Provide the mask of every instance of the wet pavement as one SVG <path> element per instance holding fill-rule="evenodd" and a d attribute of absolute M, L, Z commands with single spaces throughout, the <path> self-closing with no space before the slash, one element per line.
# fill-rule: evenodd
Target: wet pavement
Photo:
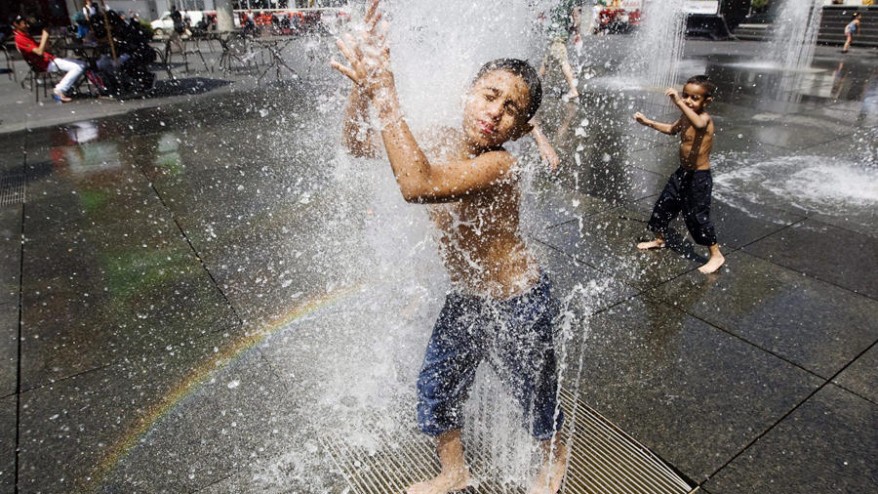
<path fill-rule="evenodd" d="M 292 60 L 298 80 L 255 82 L 253 74 L 193 74 L 180 83 L 209 88 L 197 95 L 161 94 L 129 102 L 81 100 L 69 105 L 33 105 L 30 94 L 4 80 L 0 95 L 4 109 L 0 151 L 2 174 L 0 336 L 0 492 L 344 492 L 345 482 L 320 437 L 330 431 L 357 443 L 358 416 L 366 409 L 413 424 L 413 378 L 445 285 L 421 211 L 401 204 L 385 166 L 345 159 L 337 141 L 344 85 L 313 50 Z M 585 367 L 574 384 L 582 399 L 709 493 L 878 492 L 878 204 L 878 51 L 865 49 L 844 57 L 831 47 L 819 47 L 812 69 L 792 76 L 759 65 L 760 43 L 689 41 L 680 74 L 708 73 L 721 86 L 712 111 L 717 127 L 714 155 L 714 218 L 728 265 L 714 276 L 696 272 L 707 251 L 688 242 L 683 224 L 675 248 L 645 253 L 634 250 L 656 197 L 678 162 L 676 142 L 633 123 L 635 110 L 655 118 L 676 119 L 659 88 L 617 87 L 603 65 L 622 49 L 610 43 L 594 49 L 582 101 L 563 104 L 549 88 L 542 117 L 565 162 L 558 176 L 535 171 L 525 202 L 529 239 L 563 295 L 584 286 L 589 300 L 576 308 L 588 323 L 573 337 Z M 12 125 L 16 115 L 27 115 L 25 127 Z M 533 147 L 524 143 L 520 152 L 533 158 Z"/>

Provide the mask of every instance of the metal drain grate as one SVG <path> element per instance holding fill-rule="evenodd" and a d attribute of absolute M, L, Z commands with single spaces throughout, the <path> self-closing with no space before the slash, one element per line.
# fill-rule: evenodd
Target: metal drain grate
<path fill-rule="evenodd" d="M 25 190 L 26 178 L 24 174 L 5 174 L 0 177 L 0 206 L 20 204 L 25 203 Z"/>
<path fill-rule="evenodd" d="M 568 471 L 562 494 L 688 494 L 697 490 L 654 454 L 572 395 L 562 390 L 562 402 L 568 417 L 576 417 L 572 436 L 565 425 L 567 441 L 572 447 Z M 432 440 L 412 430 L 410 435 L 379 438 L 385 449 L 371 452 L 350 446 L 343 438 L 328 435 L 322 438 L 322 442 L 341 470 L 352 491 L 358 494 L 396 494 L 405 492 L 406 487 L 417 481 L 434 476 L 439 470 Z M 487 457 L 476 448 L 469 448 L 468 462 L 474 477 L 481 479 L 479 486 L 465 492 L 493 494 L 505 493 L 524 494 L 524 489 L 515 489 L 484 476 Z"/>

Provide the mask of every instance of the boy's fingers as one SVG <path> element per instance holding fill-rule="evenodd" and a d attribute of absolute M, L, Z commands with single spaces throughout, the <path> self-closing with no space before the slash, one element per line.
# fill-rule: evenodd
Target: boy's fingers
<path fill-rule="evenodd" d="M 366 29 L 370 34 L 374 34 L 376 26 L 378 25 L 378 21 L 382 18 L 382 13 L 378 12 L 366 23 L 367 29 Z"/>
<path fill-rule="evenodd" d="M 365 19 L 367 23 L 375 13 L 377 9 L 378 5 L 378 0 L 372 0 L 369 5 L 366 12 Z"/>
<path fill-rule="evenodd" d="M 335 69 L 355 82 L 359 82 L 355 72 L 350 68 L 343 65 L 332 59 L 330 62 L 331 67 Z"/>
<path fill-rule="evenodd" d="M 343 56 L 353 65 L 357 62 L 358 58 L 351 50 L 345 42 L 340 39 L 336 39 L 336 44 Z"/>

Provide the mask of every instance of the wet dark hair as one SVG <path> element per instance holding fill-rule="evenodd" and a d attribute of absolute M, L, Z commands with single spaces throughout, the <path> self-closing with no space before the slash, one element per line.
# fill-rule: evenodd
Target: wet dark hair
<path fill-rule="evenodd" d="M 715 83 L 711 81 L 707 75 L 697 75 L 689 78 L 686 82 L 686 84 L 692 84 L 700 86 L 705 89 L 707 93 L 705 97 L 713 97 L 717 89 L 717 87 Z"/>
<path fill-rule="evenodd" d="M 479 70 L 473 80 L 473 84 L 486 74 L 498 70 L 503 70 L 513 74 L 521 78 L 528 88 L 529 99 L 527 108 L 524 113 L 527 122 L 533 117 L 539 108 L 541 103 L 542 95 L 541 81 L 537 72 L 528 62 L 518 59 L 503 58 L 490 61 L 483 65 Z"/>
<path fill-rule="evenodd" d="M 861 14 L 858 12 L 856 12 L 852 14 L 852 19 L 856 19 L 861 17 Z"/>

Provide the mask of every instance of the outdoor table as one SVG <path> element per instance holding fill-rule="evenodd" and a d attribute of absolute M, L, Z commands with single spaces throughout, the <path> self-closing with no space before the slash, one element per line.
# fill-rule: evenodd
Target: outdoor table
<path fill-rule="evenodd" d="M 273 68 L 275 68 L 277 81 L 281 79 L 281 69 L 284 68 L 288 71 L 295 77 L 296 75 L 295 71 L 283 60 L 282 53 L 285 48 L 290 45 L 296 38 L 290 37 L 273 37 L 269 38 L 257 38 L 250 41 L 266 50 L 269 54 L 269 61 L 267 66 L 263 72 L 258 77 L 257 82 L 261 82 L 262 78 Z"/>
<path fill-rule="evenodd" d="M 199 56 L 206 71 L 211 72 L 214 70 L 207 63 L 201 49 L 200 43 L 201 37 L 189 36 L 190 37 L 181 38 L 181 42 L 183 47 L 183 55 L 185 70 L 188 74 L 189 70 L 188 59 L 187 55 L 193 53 Z M 170 41 L 166 41 L 166 48 L 168 55 L 169 61 L 172 53 L 170 50 Z M 189 47 L 194 44 L 194 49 Z"/>
<path fill-rule="evenodd" d="M 90 43 L 75 42 L 62 45 L 60 47 L 66 51 L 72 52 L 79 58 L 86 62 L 92 68 L 101 55 L 109 51 L 109 45 L 106 43 Z"/>
<path fill-rule="evenodd" d="M 258 68 L 254 55 L 250 50 L 250 43 L 252 39 L 246 36 L 242 36 L 240 32 L 236 31 L 230 31 L 228 32 L 217 32 L 215 38 L 220 44 L 222 48 L 222 52 L 219 61 L 220 70 L 229 71 L 233 70 L 232 63 L 235 61 L 249 69 L 251 63 Z"/>

